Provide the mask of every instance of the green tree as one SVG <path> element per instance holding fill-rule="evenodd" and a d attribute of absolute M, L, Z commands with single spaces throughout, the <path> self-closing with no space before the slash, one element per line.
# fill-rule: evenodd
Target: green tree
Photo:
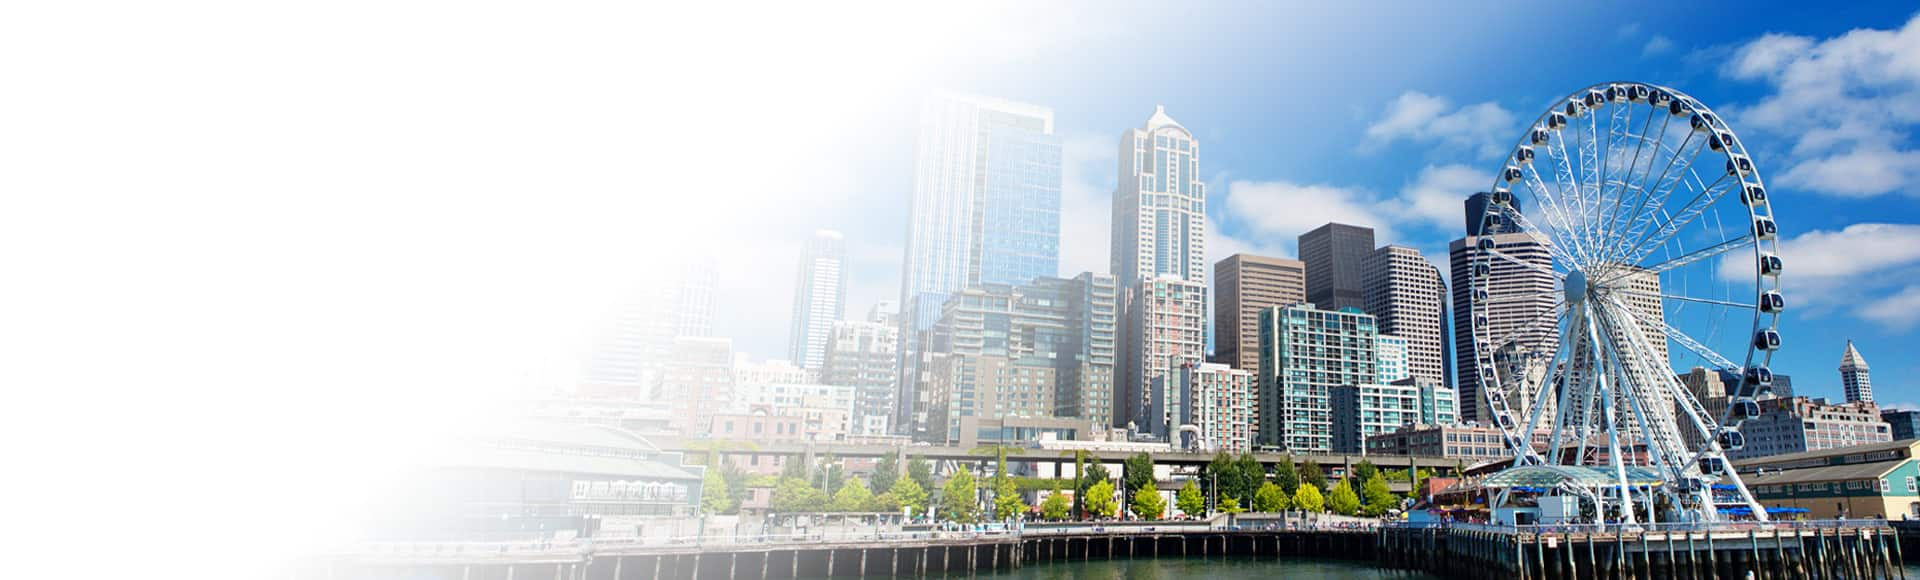
<path fill-rule="evenodd" d="M 898 499 L 893 492 L 887 492 L 873 496 L 865 511 L 879 513 L 898 513 L 901 506 Z"/>
<path fill-rule="evenodd" d="M 900 466 L 898 453 L 884 456 L 876 462 L 873 473 L 869 482 L 873 491 L 878 494 L 883 494 L 891 490 L 900 473 Z"/>
<path fill-rule="evenodd" d="M 1346 480 L 1349 485 L 1354 488 L 1356 494 L 1363 497 L 1363 491 L 1362 487 L 1366 481 L 1376 474 L 1380 472 L 1377 466 L 1366 460 L 1363 460 L 1354 466 Z"/>
<path fill-rule="evenodd" d="M 737 513 L 748 497 L 750 476 L 732 462 L 722 462 L 720 469 L 720 474 L 727 486 L 729 497 L 729 506 L 727 510 L 721 513 L 732 514 Z"/>
<path fill-rule="evenodd" d="M 1188 480 L 1181 489 L 1176 492 L 1175 504 L 1182 513 L 1191 516 L 1200 516 L 1204 517 L 1206 509 L 1206 499 L 1193 480 Z"/>
<path fill-rule="evenodd" d="M 1241 506 L 1239 498 L 1229 495 L 1221 497 L 1220 506 L 1220 510 L 1225 513 L 1234 514 L 1241 513 L 1247 510 Z"/>
<path fill-rule="evenodd" d="M 802 455 L 796 455 L 786 458 L 780 477 L 784 479 L 787 478 L 799 479 L 803 481 L 809 480 L 810 473 L 807 465 Z"/>
<path fill-rule="evenodd" d="M 770 502 L 771 509 L 777 512 L 816 512 L 825 511 L 830 501 L 826 494 L 803 479 L 784 477 L 779 480 Z"/>
<path fill-rule="evenodd" d="M 1327 483 L 1324 471 L 1318 463 L 1310 459 L 1301 464 L 1299 477 L 1301 485 L 1308 485 L 1324 491 L 1327 487 Z"/>
<path fill-rule="evenodd" d="M 1360 507 L 1360 501 L 1350 485 L 1343 478 L 1334 488 L 1328 500 L 1329 507 L 1337 514 L 1348 516 L 1355 515 Z"/>
<path fill-rule="evenodd" d="M 1201 483 L 1207 496 L 1217 500 L 1222 494 L 1223 489 L 1232 488 L 1235 484 L 1238 467 L 1233 456 L 1222 450 L 1217 453 L 1204 469 L 1203 478 Z"/>
<path fill-rule="evenodd" d="M 1299 474 L 1295 467 L 1292 455 L 1288 453 L 1282 462 L 1275 466 L 1273 478 L 1284 493 L 1290 496 L 1295 493 L 1301 482 Z"/>
<path fill-rule="evenodd" d="M 841 488 L 845 481 L 845 473 L 840 461 L 830 453 L 821 458 L 823 474 L 821 483 L 823 491 L 831 493 Z"/>
<path fill-rule="evenodd" d="M 1289 507 L 1289 498 L 1281 486 L 1271 482 L 1266 482 L 1258 489 L 1253 498 L 1253 510 L 1257 512 L 1273 513 L 1286 511 Z"/>
<path fill-rule="evenodd" d="M 1056 521 L 1066 519 L 1071 515 L 1072 503 L 1062 492 L 1055 490 L 1045 498 L 1040 506 L 1042 517 L 1048 520 Z"/>
<path fill-rule="evenodd" d="M 1111 518 L 1117 514 L 1118 506 L 1114 496 L 1115 492 L 1112 482 L 1103 480 L 1088 488 L 1088 495 L 1084 504 L 1086 510 L 1092 515 L 1098 517 Z"/>
<path fill-rule="evenodd" d="M 1165 500 L 1154 487 L 1152 481 L 1151 480 L 1134 490 L 1132 501 L 1130 505 L 1135 516 L 1139 518 L 1156 520 L 1161 519 L 1164 515 L 1166 504 Z"/>
<path fill-rule="evenodd" d="M 705 472 L 701 492 L 701 509 L 704 514 L 718 514 L 725 513 L 732 508 L 732 497 L 728 483 L 717 468 L 709 466 Z"/>
<path fill-rule="evenodd" d="M 865 511 L 871 508 L 874 496 L 864 483 L 856 478 L 851 478 L 834 494 L 831 506 L 833 511 L 842 512 L 856 512 Z"/>
<path fill-rule="evenodd" d="M 914 478 L 905 478 L 896 482 L 894 488 L 889 492 L 900 507 L 909 508 L 915 514 L 923 514 L 927 505 L 927 493 Z"/>
<path fill-rule="evenodd" d="M 1317 513 L 1325 510 L 1324 498 L 1317 486 L 1309 485 L 1303 483 L 1299 487 L 1293 497 L 1293 506 L 1299 509 L 1311 513 Z"/>
<path fill-rule="evenodd" d="M 1365 503 L 1364 514 L 1375 518 L 1381 516 L 1397 506 L 1400 498 L 1391 492 L 1385 479 L 1381 473 L 1377 472 L 1363 484 L 1362 493 Z"/>
<path fill-rule="evenodd" d="M 908 461 L 907 471 L 908 477 L 916 482 L 922 490 L 930 490 L 935 488 L 931 463 L 919 456 L 915 456 Z"/>
<path fill-rule="evenodd" d="M 1027 512 L 1030 507 L 1024 502 L 1020 492 L 1011 477 L 996 477 L 994 507 L 994 515 L 997 520 L 1009 520 Z"/>
<path fill-rule="evenodd" d="M 1266 479 L 1266 474 L 1265 470 L 1256 458 L 1249 452 L 1244 452 L 1235 462 L 1233 484 L 1226 487 L 1227 493 L 1237 498 L 1251 498 Z"/>
<path fill-rule="evenodd" d="M 1154 483 L 1153 468 L 1153 460 L 1150 454 L 1143 452 L 1126 458 L 1122 467 L 1123 484 L 1122 488 L 1129 496 L 1127 500 L 1131 506 L 1133 501 L 1132 494 L 1143 487 L 1150 487 Z"/>
<path fill-rule="evenodd" d="M 1111 490 L 1111 474 L 1105 466 L 1095 458 L 1091 461 L 1084 461 L 1086 454 L 1081 451 L 1076 460 L 1077 467 L 1084 465 L 1084 469 L 1075 471 L 1079 475 L 1076 479 L 1076 500 L 1079 505 L 1078 513 L 1087 514 L 1092 512 L 1091 508 L 1085 504 L 1085 498 L 1091 495 L 1091 487 L 1100 483 L 1106 482 Z"/>
<path fill-rule="evenodd" d="M 962 523 L 974 523 L 977 518 L 977 487 L 973 477 L 966 469 L 960 469 L 950 478 L 942 489 L 940 501 L 941 515 L 951 521 Z"/>

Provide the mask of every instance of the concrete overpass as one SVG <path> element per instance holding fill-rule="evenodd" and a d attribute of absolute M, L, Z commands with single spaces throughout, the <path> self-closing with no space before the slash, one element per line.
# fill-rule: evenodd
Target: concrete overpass
<path fill-rule="evenodd" d="M 697 455 L 715 452 L 725 455 L 750 456 L 786 455 L 811 457 L 830 454 L 840 458 L 878 458 L 904 452 L 907 457 L 920 456 L 932 461 L 973 462 L 993 459 L 992 455 L 975 453 L 976 449 L 953 446 L 856 444 L 840 442 L 760 442 L 665 436 L 648 436 L 649 440 L 663 449 Z M 1473 464 L 1459 459 L 1434 456 L 1319 454 L 1293 454 L 1295 463 L 1316 462 L 1332 477 L 1338 473 L 1334 471 L 1366 460 L 1383 469 L 1405 469 L 1410 465 L 1433 470 L 1437 474 L 1450 474 L 1458 464 Z M 1039 464 L 1072 465 L 1075 455 L 1073 450 L 1009 447 L 1008 461 Z M 1156 464 L 1177 467 L 1196 467 L 1211 463 L 1214 453 L 1160 451 L 1151 454 Z M 1117 465 L 1138 452 L 1113 450 L 1086 451 L 1088 457 L 1109 465 Z M 1269 469 L 1285 460 L 1286 454 L 1270 453 L 1254 453 L 1255 459 Z"/>

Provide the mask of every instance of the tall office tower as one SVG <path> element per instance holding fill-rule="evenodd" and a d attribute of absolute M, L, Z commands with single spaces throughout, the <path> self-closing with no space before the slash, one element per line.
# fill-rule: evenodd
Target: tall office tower
<path fill-rule="evenodd" d="M 1416 249 L 1396 245 L 1382 246 L 1369 254 L 1365 263 L 1363 277 L 1364 310 L 1375 316 L 1381 333 L 1394 335 L 1406 341 L 1407 368 L 1410 375 L 1444 383 L 1446 379 L 1444 325 L 1446 288 L 1438 269 Z M 1394 379 L 1383 378 L 1381 382 L 1389 382 Z"/>
<path fill-rule="evenodd" d="M 1062 143 L 1053 133 L 1053 111 L 1044 107 L 984 97 L 944 94 L 928 98 L 921 111 L 900 306 L 900 384 L 895 424 L 912 425 L 919 393 L 912 392 L 924 370 L 918 367 L 927 356 L 917 343 L 939 318 L 950 293 L 981 284 L 1023 284 L 1039 277 L 1056 277 L 1058 269 Z"/>
<path fill-rule="evenodd" d="M 1155 379 L 1178 369 L 1182 364 L 1202 362 L 1205 351 L 1207 312 L 1207 284 L 1204 257 L 1206 187 L 1199 171 L 1199 144 L 1192 134 L 1166 114 L 1164 107 L 1158 107 L 1143 127 L 1125 130 L 1119 141 L 1119 178 L 1112 205 L 1112 268 L 1121 289 L 1121 335 L 1125 337 L 1119 360 L 1125 399 L 1116 405 L 1115 423 L 1123 420 L 1142 425 L 1167 422 L 1165 416 L 1156 421 L 1145 420 L 1157 397 L 1161 408 L 1168 406 L 1166 380 L 1156 394 Z"/>
<path fill-rule="evenodd" d="M 1178 436 L 1174 442 L 1177 448 L 1210 451 L 1222 450 L 1237 452 L 1251 451 L 1254 443 L 1253 386 L 1256 382 L 1253 371 L 1232 368 L 1224 364 L 1203 363 L 1182 366 L 1177 373 L 1168 374 L 1177 382 L 1176 390 L 1179 394 L 1174 432 L 1178 432 L 1181 426 L 1190 425 L 1198 428 L 1197 440 L 1183 440 Z"/>
<path fill-rule="evenodd" d="M 1387 384 L 1353 384 L 1329 387 L 1332 416 L 1332 450 L 1337 453 L 1358 454 L 1366 450 L 1366 441 L 1372 436 L 1391 432 L 1419 422 L 1420 392 L 1413 385 Z"/>
<path fill-rule="evenodd" d="M 1523 266 L 1507 260 L 1492 260 L 1488 288 L 1489 300 L 1485 308 L 1490 335 L 1503 343 L 1495 346 L 1495 367 L 1502 373 L 1510 373 L 1512 369 L 1521 369 L 1535 377 L 1543 376 L 1558 345 L 1558 333 L 1551 323 L 1535 324 L 1552 315 L 1559 289 L 1558 279 L 1546 272 L 1553 260 L 1545 239 L 1530 233 L 1493 234 L 1495 250 L 1534 267 Z M 1472 254 L 1481 237 L 1474 236 L 1452 241 L 1449 251 L 1452 280 L 1453 339 L 1455 354 L 1455 386 L 1459 399 L 1462 421 L 1486 424 L 1493 419 L 1481 389 L 1481 379 L 1474 353 L 1473 311 L 1470 299 Z M 1518 403 L 1520 409 L 1529 409 L 1533 402 L 1514 392 L 1509 400 Z M 1503 384 L 1511 383 L 1501 374 Z M 1552 417 L 1550 409 L 1542 411 Z M 1515 294 L 1529 295 L 1523 299 Z"/>
<path fill-rule="evenodd" d="M 989 284 L 958 291 L 945 303 L 942 315 L 930 329 L 922 332 L 921 375 L 911 378 L 917 398 L 906 431 L 922 441 L 946 442 L 958 440 L 961 420 L 966 417 L 1057 417 L 1063 411 L 1088 413 L 1094 421 L 1103 418 L 1111 397 L 1114 296 L 1112 279 L 1103 275 L 1084 274 L 1073 279 L 1041 278 L 1024 285 Z"/>
<path fill-rule="evenodd" d="M 1125 322 L 1126 342 L 1123 352 L 1128 354 L 1124 370 L 1125 398 L 1131 412 L 1124 416 L 1139 429 L 1160 437 L 1170 437 L 1165 428 L 1174 418 L 1170 406 L 1178 395 L 1165 377 L 1184 365 L 1204 363 L 1207 310 L 1205 283 L 1168 277 L 1137 282 L 1128 292 L 1124 303 L 1128 305 Z"/>
<path fill-rule="evenodd" d="M 1215 263 L 1213 273 L 1215 298 L 1213 326 L 1215 335 L 1214 354 L 1209 361 L 1249 371 L 1256 369 L 1258 364 L 1258 327 L 1259 313 L 1267 308 L 1305 302 L 1305 264 L 1298 260 L 1243 254 L 1235 254 Z"/>
<path fill-rule="evenodd" d="M 1111 269 L 1122 285 L 1166 276 L 1197 282 L 1206 281 L 1204 255 L 1206 186 L 1199 170 L 1199 144 L 1190 132 L 1167 115 L 1163 107 L 1158 107 L 1143 127 L 1125 130 L 1119 142 L 1119 179 L 1113 202 Z"/>
<path fill-rule="evenodd" d="M 1873 394 L 1870 381 L 1868 364 L 1855 347 L 1852 341 L 1848 339 L 1839 370 L 1842 377 L 1844 398 L 1848 402 L 1873 402 Z"/>
<path fill-rule="evenodd" d="M 842 234 L 829 230 L 819 230 L 805 244 L 799 266 L 792 313 L 789 347 L 789 358 L 805 368 L 818 369 L 824 365 L 827 347 L 832 338 L 834 322 L 844 315 L 847 274 L 845 267 L 845 246 Z"/>
<path fill-rule="evenodd" d="M 1376 351 L 1378 382 L 1390 383 L 1410 377 L 1409 364 L 1408 341 L 1404 338 L 1383 333 L 1376 336 Z"/>
<path fill-rule="evenodd" d="M 1652 349 L 1655 359 L 1662 362 L 1661 366 L 1649 370 L 1658 373 L 1672 373 L 1666 336 L 1663 303 L 1661 297 L 1661 283 L 1657 273 L 1633 266 L 1624 266 L 1630 272 L 1626 276 L 1628 293 L 1622 293 L 1622 300 L 1634 314 L 1640 332 L 1647 340 L 1648 347 Z"/>
<path fill-rule="evenodd" d="M 1258 379 L 1262 413 L 1258 436 L 1262 444 L 1294 452 L 1328 452 L 1332 450 L 1331 391 L 1334 387 L 1377 384 L 1376 319 L 1352 307 L 1332 312 L 1304 304 L 1268 309 L 1262 313 L 1260 324 L 1260 359 Z"/>
<path fill-rule="evenodd" d="M 1259 358 L 1258 333 L 1259 313 L 1267 308 L 1305 303 L 1305 264 L 1298 260 L 1243 254 L 1234 254 L 1214 264 L 1213 354 L 1208 360 L 1242 370 L 1257 371 Z M 1251 397 L 1253 404 L 1251 419 L 1257 424 L 1260 411 L 1257 381 Z"/>
<path fill-rule="evenodd" d="M 1470 236 L 1477 236 L 1482 234 L 1484 227 L 1483 223 L 1486 207 L 1490 200 L 1490 193 L 1484 192 L 1478 192 L 1468 197 L 1465 201 L 1465 218 L 1466 234 Z M 1510 215 L 1501 214 L 1496 217 L 1502 232 L 1516 232 L 1521 231 L 1517 223 Z M 1521 210 L 1520 200 L 1515 199 L 1512 207 L 1517 211 Z"/>
<path fill-rule="evenodd" d="M 714 266 L 711 257 L 699 256 L 680 262 L 651 266 L 648 271 L 664 273 L 652 278 L 613 308 L 582 368 L 578 391 L 581 396 L 614 399 L 650 399 L 658 396 L 673 340 L 676 336 L 708 336 L 712 334 Z"/>
<path fill-rule="evenodd" d="M 1298 254 L 1305 265 L 1306 285 L 1306 300 L 1323 309 L 1365 308 L 1364 270 L 1368 258 L 1374 251 L 1374 231 L 1370 228 L 1334 223 L 1329 223 L 1297 237 Z"/>
<path fill-rule="evenodd" d="M 661 383 L 659 398 L 667 402 L 671 413 L 667 425 L 684 436 L 702 435 L 710 426 L 713 415 L 733 410 L 736 396 L 734 387 L 733 358 L 730 339 L 707 337 L 675 337 L 671 341 Z"/>
<path fill-rule="evenodd" d="M 899 328 L 884 317 L 871 314 L 866 321 L 835 321 L 823 371 L 823 383 L 853 387 L 854 393 L 851 424 L 855 433 L 866 435 L 880 435 L 889 433 L 895 406 L 895 391 L 898 356 Z"/>

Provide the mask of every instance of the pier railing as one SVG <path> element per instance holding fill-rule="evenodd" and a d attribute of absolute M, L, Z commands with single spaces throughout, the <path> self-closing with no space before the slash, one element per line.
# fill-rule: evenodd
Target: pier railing
<path fill-rule="evenodd" d="M 1886 520 L 1817 520 L 1761 522 L 1688 522 L 1557 524 L 1503 525 L 1461 522 L 1394 522 L 1381 525 L 1390 529 L 1450 529 L 1511 535 L 1559 534 L 1588 534 L 1603 535 L 1674 532 L 1734 532 L 1782 530 L 1886 529 L 1890 525 Z"/>

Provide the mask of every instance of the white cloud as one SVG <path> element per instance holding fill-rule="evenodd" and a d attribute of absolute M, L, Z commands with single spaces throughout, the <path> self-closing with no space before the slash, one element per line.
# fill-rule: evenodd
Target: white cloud
<path fill-rule="evenodd" d="M 1862 318 L 1876 322 L 1894 330 L 1904 330 L 1909 329 L 1920 323 L 1920 285 L 1911 285 L 1892 295 L 1866 303 L 1857 309 L 1857 314 Z"/>
<path fill-rule="evenodd" d="M 1858 304 L 1851 312 L 1861 318 L 1896 327 L 1911 326 L 1912 319 L 1899 308 L 1912 302 L 1919 286 L 1907 285 L 1907 281 L 1920 277 L 1920 224 L 1860 223 L 1836 231 L 1816 230 L 1779 242 L 1785 268 L 1781 282 L 1791 308 L 1824 312 Z M 1754 272 L 1749 255 L 1731 255 L 1721 261 L 1718 271 L 1720 279 L 1731 281 L 1750 280 Z"/>
<path fill-rule="evenodd" d="M 1920 151 L 1912 149 L 1908 137 L 1920 119 L 1920 17 L 1915 17 L 1896 30 L 1860 29 L 1822 40 L 1802 36 L 1767 34 L 1739 47 L 1721 69 L 1724 76 L 1768 84 L 1773 91 L 1754 103 L 1739 108 L 1734 117 L 1736 130 L 1755 130 L 1784 137 L 1793 142 L 1781 183 L 1834 196 L 1865 197 L 1899 192 L 1920 196 Z"/>
<path fill-rule="evenodd" d="M 1330 222 L 1374 227 L 1377 240 L 1391 238 L 1391 222 L 1381 214 L 1373 195 L 1363 190 L 1321 184 L 1305 185 L 1282 181 L 1232 181 L 1229 186 L 1227 205 L 1229 212 L 1256 234 L 1277 237 L 1290 243 L 1295 236 Z"/>
<path fill-rule="evenodd" d="M 1790 167 L 1779 179 L 1779 184 L 1846 197 L 1870 197 L 1907 188 L 1920 181 L 1920 151 L 1854 150 L 1804 161 Z"/>
<path fill-rule="evenodd" d="M 1483 190 L 1491 185 L 1491 176 L 1473 167 L 1457 164 L 1425 166 L 1413 181 L 1401 190 L 1399 202 L 1390 213 L 1396 219 L 1426 223 L 1443 230 L 1451 230 L 1464 227 L 1464 213 L 1463 200 L 1472 193 Z"/>
<path fill-rule="evenodd" d="M 1638 35 L 1641 25 L 1638 22 L 1625 24 L 1616 29 L 1616 36 L 1621 39 L 1627 39 Z"/>
<path fill-rule="evenodd" d="M 1666 37 L 1661 35 L 1655 35 L 1649 39 L 1642 49 L 1642 58 L 1649 57 L 1665 53 L 1674 48 L 1674 43 Z"/>
<path fill-rule="evenodd" d="M 1421 143 L 1429 143 L 1472 151 L 1484 158 L 1501 156 L 1504 152 L 1503 140 L 1511 138 L 1515 118 L 1513 113 L 1492 101 L 1454 108 L 1446 98 L 1408 90 L 1386 106 L 1379 119 L 1367 127 L 1361 150 L 1372 151 L 1399 140 Z"/>

